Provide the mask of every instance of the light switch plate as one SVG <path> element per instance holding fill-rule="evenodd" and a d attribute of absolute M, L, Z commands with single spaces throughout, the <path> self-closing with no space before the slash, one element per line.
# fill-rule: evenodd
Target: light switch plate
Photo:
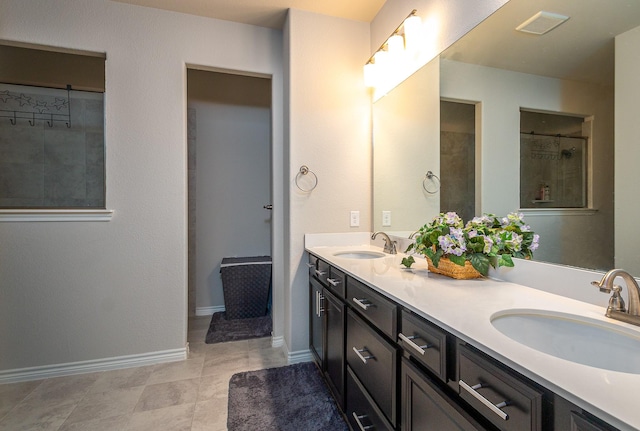
<path fill-rule="evenodd" d="M 391 225 L 391 211 L 382 211 L 382 226 L 385 227 L 390 227 Z"/>
<path fill-rule="evenodd" d="M 359 227 L 359 211 L 351 211 L 350 214 L 350 226 L 353 227 Z"/>

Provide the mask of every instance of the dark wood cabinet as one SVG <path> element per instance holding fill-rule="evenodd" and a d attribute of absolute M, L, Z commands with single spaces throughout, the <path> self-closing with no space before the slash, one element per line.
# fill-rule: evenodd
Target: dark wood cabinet
<path fill-rule="evenodd" d="M 620 431 L 453 335 L 428 318 L 399 305 L 388 297 L 314 255 L 309 254 L 310 321 L 309 325 L 310 351 L 323 372 L 330 389 L 353 431 L 425 431 Z"/>
<path fill-rule="evenodd" d="M 339 288 L 341 284 L 344 292 L 344 273 L 334 269 L 325 262 L 310 255 L 309 262 L 310 315 L 309 330 L 310 350 L 316 362 L 325 375 L 328 385 L 340 407 L 344 409 L 345 377 L 345 369 L 346 365 L 344 356 L 346 307 L 343 299 L 336 296 L 331 288 Z M 332 270 L 335 277 L 331 278 Z"/>
<path fill-rule="evenodd" d="M 401 400 L 403 412 L 402 417 L 403 431 L 420 431 L 427 430 L 450 431 L 467 431 L 486 430 L 477 422 L 461 407 L 451 400 L 451 396 L 449 395 L 425 373 L 420 370 L 407 359 L 403 357 L 401 371 L 401 389 L 402 393 Z"/>
<path fill-rule="evenodd" d="M 310 310 L 309 333 L 310 350 L 320 368 L 324 370 L 324 304 L 323 287 L 317 279 L 311 277 L 309 281 L 310 295 Z"/>
<path fill-rule="evenodd" d="M 589 415 L 585 413 L 581 413 L 573 410 L 570 414 L 571 420 L 571 426 L 570 431 L 616 431 L 615 429 L 604 423 L 596 418 Z"/>
<path fill-rule="evenodd" d="M 543 393 L 522 379 L 516 377 L 503 366 L 499 366 L 486 358 L 480 353 L 466 345 L 460 345 L 458 349 L 459 385 L 459 395 L 464 400 L 492 423 L 499 429 L 505 431 L 542 431 L 542 409 Z"/>
<path fill-rule="evenodd" d="M 396 425 L 397 417 L 397 372 L 398 348 L 378 334 L 361 318 L 351 310 L 347 310 L 347 330 L 346 359 L 348 365 L 392 425 Z"/>
<path fill-rule="evenodd" d="M 347 365 L 346 395 L 347 393 L 346 403 L 346 407 L 344 411 L 352 430 L 359 431 L 365 430 L 378 431 L 391 431 L 395 429 L 386 419 L 384 415 L 354 374 L 352 370 Z"/>
<path fill-rule="evenodd" d="M 346 367 L 344 354 L 345 350 L 345 322 L 346 314 L 344 302 L 337 298 L 331 293 L 325 289 L 324 294 L 325 313 L 326 319 L 325 342 L 325 373 L 330 387 L 340 407 L 344 409 L 345 375 L 345 371 Z"/>

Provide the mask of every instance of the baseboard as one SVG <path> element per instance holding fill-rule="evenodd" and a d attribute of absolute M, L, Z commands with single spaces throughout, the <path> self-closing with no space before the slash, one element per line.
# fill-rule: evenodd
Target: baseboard
<path fill-rule="evenodd" d="M 203 316 L 212 315 L 217 312 L 223 312 L 225 311 L 225 307 L 224 305 L 222 306 L 198 307 L 197 306 L 195 312 L 196 316 Z"/>
<path fill-rule="evenodd" d="M 291 352 L 287 352 L 287 358 L 288 364 L 294 364 L 304 362 L 308 362 L 314 360 L 310 350 L 301 350 L 303 351 Z"/>
<path fill-rule="evenodd" d="M 179 361 L 187 358 L 187 348 L 176 349 L 132 355 L 60 364 L 6 370 L 0 371 L 0 384 L 43 379 L 55 377 L 105 371 L 156 364 L 159 363 Z"/>
<path fill-rule="evenodd" d="M 271 341 L 271 346 L 275 348 L 284 346 L 284 337 L 282 336 L 272 336 Z"/>

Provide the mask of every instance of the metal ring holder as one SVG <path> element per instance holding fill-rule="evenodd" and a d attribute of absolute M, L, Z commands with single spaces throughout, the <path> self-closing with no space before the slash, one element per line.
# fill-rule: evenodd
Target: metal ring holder
<path fill-rule="evenodd" d="M 440 188 L 440 180 L 438 176 L 432 173 L 432 171 L 428 171 L 426 174 L 424 180 L 423 178 L 422 186 L 425 191 L 430 194 L 434 194 L 438 192 Z M 428 179 L 433 181 L 433 177 L 437 180 L 437 184 L 436 189 L 432 191 L 427 188 L 426 185 L 426 180 Z"/>
<path fill-rule="evenodd" d="M 302 191 L 306 193 L 313 191 L 316 187 L 318 183 L 318 179 L 315 173 L 309 169 L 306 165 L 302 165 L 300 168 L 298 173 L 296 174 L 295 181 L 296 186 Z M 300 186 L 299 180 L 310 173 L 313 177 L 313 185 L 306 189 Z"/>

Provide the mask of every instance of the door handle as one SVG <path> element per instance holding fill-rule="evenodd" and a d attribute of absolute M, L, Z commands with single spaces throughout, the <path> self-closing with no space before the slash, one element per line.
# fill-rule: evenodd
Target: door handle
<path fill-rule="evenodd" d="M 263 208 L 268 210 L 272 210 L 273 209 L 273 205 L 271 204 L 266 204 L 268 205 L 263 205 Z"/>

